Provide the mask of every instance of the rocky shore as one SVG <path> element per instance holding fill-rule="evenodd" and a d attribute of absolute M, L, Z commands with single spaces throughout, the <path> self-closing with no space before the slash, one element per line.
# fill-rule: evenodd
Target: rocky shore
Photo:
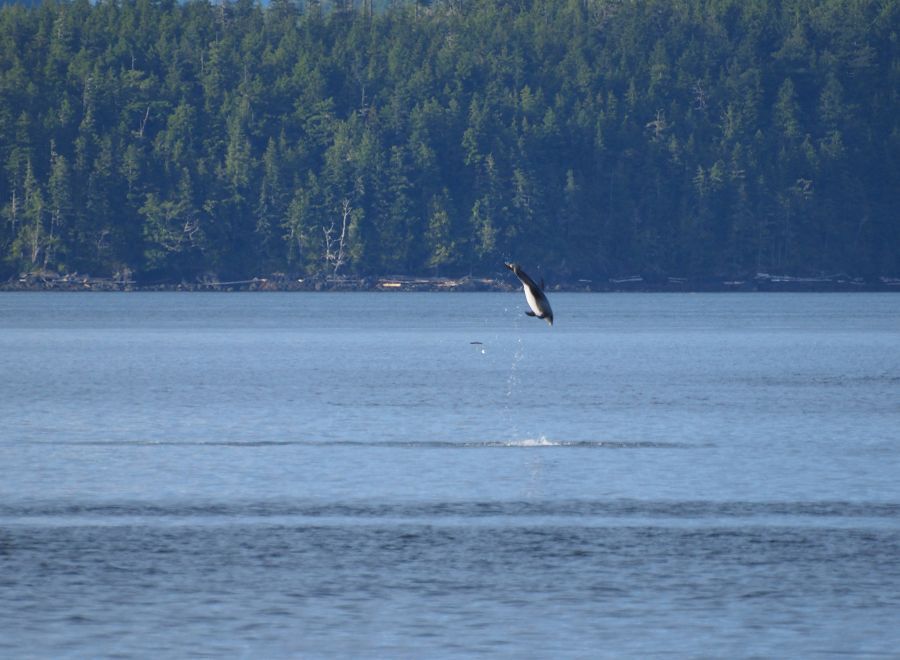
<path fill-rule="evenodd" d="M 210 277 L 190 282 L 138 282 L 128 273 L 111 277 L 95 277 L 88 275 L 39 272 L 24 274 L 0 284 L 0 291 L 262 291 L 381 291 L 458 292 L 511 291 L 520 288 L 515 280 L 467 276 L 458 278 L 391 276 L 376 277 L 322 276 L 307 278 L 292 278 L 281 274 L 244 280 L 224 281 Z M 604 279 L 582 279 L 548 285 L 547 291 L 596 292 L 695 292 L 772 291 L 799 292 L 900 291 L 900 278 L 881 277 L 870 281 L 846 276 L 800 277 L 760 273 L 744 279 L 698 280 L 679 277 L 644 277 L 639 275 Z"/>

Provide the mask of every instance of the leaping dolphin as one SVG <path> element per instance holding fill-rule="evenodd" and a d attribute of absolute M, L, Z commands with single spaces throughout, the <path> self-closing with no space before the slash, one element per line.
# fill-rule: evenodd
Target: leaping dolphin
<path fill-rule="evenodd" d="M 547 321 L 549 325 L 553 326 L 553 313 L 550 304 L 541 287 L 536 284 L 521 268 L 518 263 L 505 263 L 504 265 L 516 275 L 523 285 L 526 300 L 531 310 L 524 314 L 543 319 Z"/>

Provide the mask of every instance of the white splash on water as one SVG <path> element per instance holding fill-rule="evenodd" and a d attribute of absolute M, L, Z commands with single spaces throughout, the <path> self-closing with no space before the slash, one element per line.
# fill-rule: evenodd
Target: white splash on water
<path fill-rule="evenodd" d="M 539 438 L 527 438 L 509 441 L 505 443 L 506 446 L 513 447 L 553 447 L 562 446 L 561 442 L 550 440 L 544 436 L 540 436 Z"/>

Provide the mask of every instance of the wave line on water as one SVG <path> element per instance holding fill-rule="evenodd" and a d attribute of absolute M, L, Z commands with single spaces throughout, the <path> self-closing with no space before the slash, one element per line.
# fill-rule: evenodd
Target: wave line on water
<path fill-rule="evenodd" d="M 594 520 L 625 520 L 744 521 L 853 520 L 876 520 L 900 522 L 900 502 L 810 501 L 737 501 L 639 500 L 627 499 L 539 501 L 522 500 L 506 501 L 366 502 L 350 501 L 323 503 L 284 499 L 281 500 L 189 501 L 162 503 L 123 500 L 77 502 L 57 500 L 0 503 L 0 519 L 15 520 L 70 519 L 74 522 L 88 518 L 118 520 L 170 518 L 184 520 L 211 519 L 279 519 L 408 520 L 525 519 L 544 518 L 584 524 Z"/>
<path fill-rule="evenodd" d="M 136 440 L 37 441 L 32 444 L 53 446 L 138 447 L 219 447 L 246 448 L 285 447 L 318 447 L 325 448 L 354 447 L 375 449 L 386 448 L 413 449 L 536 449 L 544 448 L 649 449 L 686 449 L 711 448 L 712 444 L 657 441 L 577 440 L 554 440 L 541 436 L 537 438 L 468 441 L 464 440 L 305 440 Z"/>

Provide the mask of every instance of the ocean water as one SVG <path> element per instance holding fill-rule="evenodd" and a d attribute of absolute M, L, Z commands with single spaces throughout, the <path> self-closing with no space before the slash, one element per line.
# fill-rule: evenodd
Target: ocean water
<path fill-rule="evenodd" d="M 900 623 L 900 296 L 888 294 L 552 294 L 556 326 L 523 316 L 524 298 L 517 294 L 50 294 L 6 293 L 0 304 L 0 657 L 610 657 L 899 657 Z"/>

